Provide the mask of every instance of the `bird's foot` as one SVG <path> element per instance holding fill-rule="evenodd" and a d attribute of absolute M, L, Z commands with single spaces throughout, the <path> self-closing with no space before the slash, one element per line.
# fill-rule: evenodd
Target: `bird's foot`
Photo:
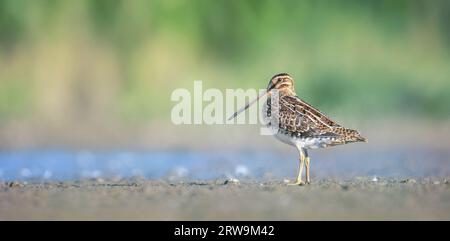
<path fill-rule="evenodd" d="M 294 183 L 289 183 L 286 185 L 293 186 L 295 185 L 296 186 L 302 186 L 306 184 L 302 181 L 300 180 L 298 180 Z"/>

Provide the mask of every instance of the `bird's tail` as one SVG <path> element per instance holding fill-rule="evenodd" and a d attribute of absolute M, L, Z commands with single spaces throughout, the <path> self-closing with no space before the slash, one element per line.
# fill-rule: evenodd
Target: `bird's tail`
<path fill-rule="evenodd" d="M 347 142 L 363 142 L 367 143 L 368 141 L 368 139 L 362 136 L 361 136 L 359 132 L 355 130 L 347 129 L 346 131 L 347 133 L 346 138 L 345 138 Z"/>
<path fill-rule="evenodd" d="M 356 137 L 356 141 L 361 142 L 363 142 L 368 143 L 368 139 L 359 135 L 360 136 Z"/>
<path fill-rule="evenodd" d="M 354 142 L 368 142 L 367 138 L 361 136 L 359 132 L 355 130 L 349 129 L 343 127 L 339 127 L 335 129 L 334 132 L 342 137 L 342 139 L 345 143 Z"/>

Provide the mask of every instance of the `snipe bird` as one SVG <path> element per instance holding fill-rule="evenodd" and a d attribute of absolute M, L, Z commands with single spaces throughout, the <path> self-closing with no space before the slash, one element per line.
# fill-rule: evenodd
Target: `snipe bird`
<path fill-rule="evenodd" d="M 261 98 L 267 95 L 268 97 L 263 109 L 263 115 L 269 127 L 276 127 L 274 125 L 278 125 L 274 134 L 277 139 L 285 143 L 296 147 L 299 153 L 299 166 L 297 178 L 295 182 L 288 185 L 302 185 L 311 183 L 310 174 L 310 159 L 308 153 L 308 149 L 322 148 L 356 142 L 367 142 L 367 139 L 361 136 L 356 130 L 348 129 L 338 124 L 325 115 L 316 108 L 302 100 L 296 95 L 293 78 L 289 75 L 285 73 L 274 75 L 270 80 L 266 91 L 254 100 L 249 103 L 231 116 L 231 120 L 255 103 Z M 278 90 L 278 104 L 271 105 L 273 90 Z M 306 182 L 302 182 L 302 174 L 304 165 L 306 170 Z M 277 113 L 277 116 L 270 117 L 272 113 Z M 272 105 L 277 111 L 271 111 Z"/>

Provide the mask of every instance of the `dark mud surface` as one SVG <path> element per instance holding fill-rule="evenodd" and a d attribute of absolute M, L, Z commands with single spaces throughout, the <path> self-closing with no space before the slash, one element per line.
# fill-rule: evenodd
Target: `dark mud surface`
<path fill-rule="evenodd" d="M 220 179 L 209 181 L 182 181 L 172 182 L 163 180 L 155 181 L 140 179 L 118 180 L 113 181 L 100 179 L 92 180 L 53 182 L 0 182 L 0 220 L 185 220 L 436 220 L 450 220 L 450 177 L 438 177 L 407 179 L 357 177 L 349 180 L 329 179 L 317 180 L 308 186 L 288 186 L 285 181 L 280 180 L 257 182 L 249 180 L 231 180 Z"/>

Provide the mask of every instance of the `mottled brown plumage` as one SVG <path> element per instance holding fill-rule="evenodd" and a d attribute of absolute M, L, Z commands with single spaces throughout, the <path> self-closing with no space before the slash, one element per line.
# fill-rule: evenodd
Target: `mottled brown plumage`
<path fill-rule="evenodd" d="M 296 182 L 292 185 L 303 185 L 302 176 L 303 167 L 305 164 L 306 170 L 306 183 L 310 183 L 310 160 L 307 149 L 321 148 L 362 141 L 366 142 L 368 141 L 355 130 L 345 128 L 335 122 L 311 105 L 300 99 L 295 92 L 293 80 L 288 74 L 282 73 L 274 76 L 269 82 L 267 89 L 267 93 L 273 93 L 272 89 L 278 91 L 277 100 L 273 103 L 272 94 L 270 94 L 265 106 L 264 115 L 268 122 L 268 126 L 274 127 L 271 122 L 275 121 L 278 122 L 276 127 L 278 127 L 275 135 L 280 141 L 294 146 L 298 149 L 300 156 L 300 166 Z M 277 116 L 271 116 L 273 112 Z"/>
<path fill-rule="evenodd" d="M 308 149 L 322 148 L 332 146 L 355 142 L 367 142 L 367 139 L 361 136 L 356 130 L 348 129 L 336 123 L 317 109 L 299 98 L 295 92 L 293 80 L 291 76 L 285 73 L 280 73 L 271 78 L 267 87 L 267 92 L 260 96 L 256 99 L 234 114 L 231 118 L 235 117 L 246 109 L 257 100 L 263 96 L 268 95 L 263 111 L 263 115 L 270 128 L 275 129 L 275 137 L 285 143 L 296 147 L 300 155 L 300 166 L 296 182 L 291 185 L 303 185 L 302 176 L 303 167 L 305 164 L 306 170 L 306 183 L 310 183 L 310 159 L 308 153 Z"/>
<path fill-rule="evenodd" d="M 317 109 L 299 98 L 298 96 L 287 95 L 280 91 L 279 100 L 279 117 L 278 115 L 279 128 L 286 132 L 293 137 L 304 138 L 329 138 L 333 141 L 325 146 L 332 146 L 351 142 L 366 141 L 357 131 L 343 127 L 332 120 Z M 265 113 L 269 118 L 271 114 L 271 98 L 268 98 Z"/>

